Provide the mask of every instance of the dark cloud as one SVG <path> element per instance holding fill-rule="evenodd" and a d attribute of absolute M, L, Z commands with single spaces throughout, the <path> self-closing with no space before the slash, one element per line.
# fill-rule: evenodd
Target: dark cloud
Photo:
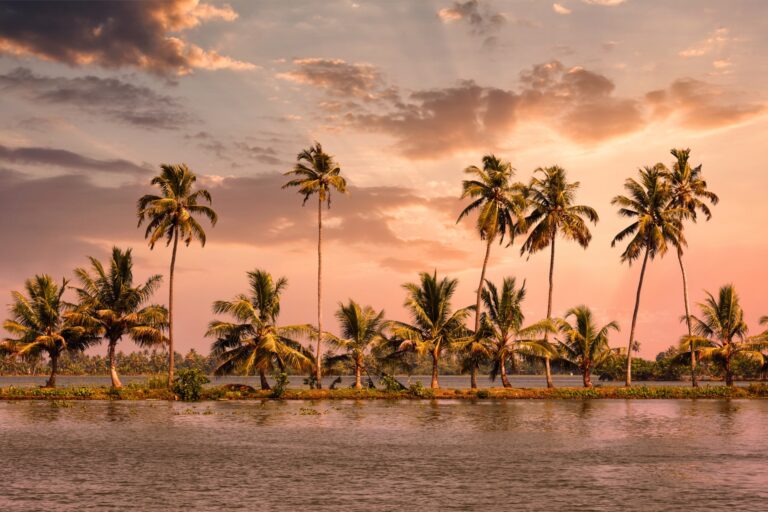
<path fill-rule="evenodd" d="M 135 125 L 145 128 L 173 129 L 192 121 L 192 116 L 186 112 L 175 98 L 157 93 L 148 87 L 136 86 L 118 79 L 87 76 L 74 78 L 56 77 L 49 77 L 36 74 L 27 68 L 19 67 L 5 74 L 0 74 L 0 91 L 15 93 L 31 101 L 41 104 L 70 106 L 90 114 L 99 115 L 123 123 Z"/>
<path fill-rule="evenodd" d="M 286 167 L 290 164 L 278 157 L 278 150 L 271 146 L 260 145 L 252 142 L 254 140 L 259 140 L 265 137 L 248 137 L 245 141 L 225 142 L 206 131 L 201 131 L 194 134 L 184 135 L 186 140 L 194 141 L 198 147 L 214 154 L 220 159 L 232 162 L 235 167 L 241 167 L 245 165 L 238 157 L 273 166 L 280 165 Z M 284 138 L 269 134 L 266 139 L 279 143 L 284 142 Z"/>
<path fill-rule="evenodd" d="M 67 150 L 43 147 L 8 147 L 0 144 L 0 161 L 3 161 L 26 165 L 51 166 L 69 169 L 77 171 L 92 171 L 110 173 L 121 173 L 139 175 L 147 174 L 149 170 L 132 162 L 122 159 L 110 159 L 102 160 L 89 157 Z"/>
<path fill-rule="evenodd" d="M 180 33 L 212 19 L 232 21 L 238 16 L 229 6 L 218 7 L 195 0 L 169 0 L 165 1 L 106 1 L 98 2 L 76 1 L 7 1 L 0 3 L 0 53 L 15 55 L 30 55 L 46 60 L 60 62 L 75 66 L 93 64 L 108 68 L 134 67 L 163 75 L 184 75 L 197 68 L 246 70 L 255 68 L 253 64 L 235 60 L 212 51 L 206 51 L 184 39 Z"/>
<path fill-rule="evenodd" d="M 465 1 L 454 1 L 451 6 L 441 9 L 437 12 L 438 18 L 445 23 L 461 22 L 468 26 L 471 34 L 483 38 L 483 48 L 493 48 L 499 43 L 496 35 L 509 20 L 503 13 L 491 11 L 486 4 L 482 4 L 477 0 L 467 0 Z M 531 24 L 526 20 L 520 20 L 514 19 L 515 24 L 522 25 Z"/>
<path fill-rule="evenodd" d="M 277 74 L 279 78 L 299 83 L 310 85 L 324 89 L 330 96 L 347 97 L 369 100 L 385 97 L 391 97 L 396 94 L 396 90 L 387 87 L 379 71 L 374 66 L 366 64 L 352 64 L 340 59 L 305 58 L 292 60 L 295 70 Z M 332 109 L 334 105 L 344 105 L 339 102 L 333 102 L 328 109 Z"/>

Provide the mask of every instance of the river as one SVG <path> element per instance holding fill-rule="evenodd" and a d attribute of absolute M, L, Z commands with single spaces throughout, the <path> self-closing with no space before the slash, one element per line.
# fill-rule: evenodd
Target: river
<path fill-rule="evenodd" d="M 46 401 L 0 402 L 0 511 L 164 510 L 388 511 L 477 510 L 765 510 L 768 497 L 768 401 L 748 400 L 440 401 L 256 401 L 184 403 L 176 402 L 50 402 Z"/>

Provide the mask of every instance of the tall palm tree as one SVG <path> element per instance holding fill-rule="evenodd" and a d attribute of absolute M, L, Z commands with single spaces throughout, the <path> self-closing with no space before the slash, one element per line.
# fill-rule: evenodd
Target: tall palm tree
<path fill-rule="evenodd" d="M 482 169 L 475 166 L 466 167 L 465 173 L 473 175 L 475 179 L 463 180 L 461 198 L 471 198 L 472 202 L 460 213 L 457 223 L 474 210 L 478 210 L 477 229 L 481 239 L 486 242 L 485 254 L 476 295 L 476 303 L 474 333 L 480 332 L 481 295 L 492 243 L 498 237 L 501 244 L 507 234 L 513 241 L 515 229 L 524 230 L 525 199 L 523 195 L 523 185 L 509 183 L 515 171 L 509 162 L 502 160 L 491 154 L 484 156 Z M 471 363 L 470 368 L 472 389 L 477 388 L 477 365 Z M 477 343 L 470 343 L 468 347 L 474 347 Z M 522 225 L 516 227 L 516 222 Z"/>
<path fill-rule="evenodd" d="M 93 344 L 99 339 L 92 326 L 73 322 L 71 314 L 75 307 L 63 299 L 68 282 L 65 278 L 58 286 L 49 275 L 38 275 L 25 281 L 26 295 L 16 291 L 12 291 L 13 303 L 10 307 L 11 318 L 3 323 L 4 329 L 16 337 L 4 339 L 5 350 L 22 357 L 36 357 L 43 353 L 47 354 L 50 360 L 50 375 L 45 387 L 55 387 L 59 358 L 65 351 L 74 352 L 81 351 Z"/>
<path fill-rule="evenodd" d="M 716 360 L 724 366 L 726 385 L 733 386 L 734 379 L 731 363 L 734 356 L 739 355 L 753 359 L 763 363 L 764 357 L 761 351 L 768 346 L 768 339 L 764 339 L 760 336 L 753 338 L 747 338 L 748 327 L 744 319 L 744 313 L 734 286 L 729 284 L 721 287 L 717 297 L 708 292 L 706 300 L 698 305 L 701 312 L 701 318 L 691 315 L 693 326 L 693 336 L 683 336 L 682 343 L 685 348 L 693 347 L 701 360 Z M 684 352 L 684 356 L 688 357 L 690 353 Z"/>
<path fill-rule="evenodd" d="M 631 386 L 631 366 L 633 345 L 642 287 L 648 260 L 666 254 L 669 245 L 685 245 L 682 229 L 682 218 L 687 215 L 686 210 L 669 206 L 672 196 L 670 184 L 664 178 L 667 171 L 663 164 L 657 164 L 652 167 L 646 167 L 639 171 L 639 181 L 632 178 L 627 179 L 624 186 L 629 196 L 618 195 L 612 199 L 612 204 L 619 206 L 619 215 L 632 219 L 632 223 L 617 234 L 611 242 L 612 247 L 626 238 L 631 238 L 621 256 L 621 261 L 631 263 L 642 256 L 643 260 L 636 295 L 627 350 L 626 386 Z"/>
<path fill-rule="evenodd" d="M 258 269 L 248 273 L 249 285 L 249 293 L 237 295 L 232 301 L 216 301 L 213 305 L 213 313 L 218 314 L 226 314 L 233 318 L 233 322 L 218 320 L 210 322 L 206 336 L 217 338 L 212 344 L 211 353 L 217 362 L 214 374 L 221 375 L 239 372 L 248 375 L 257 369 L 262 389 L 270 389 L 266 374 L 275 370 L 284 371 L 289 368 L 296 369 L 305 369 L 312 365 L 311 355 L 294 337 L 308 335 L 312 330 L 310 325 L 277 326 L 277 321 L 280 311 L 280 296 L 288 282 L 284 277 L 275 281 L 268 272 Z"/>
<path fill-rule="evenodd" d="M 620 331 L 617 322 L 612 321 L 598 329 L 594 321 L 592 312 L 586 305 L 581 305 L 568 310 L 565 319 L 560 322 L 559 328 L 564 340 L 557 340 L 562 358 L 579 368 L 582 374 L 584 388 L 592 388 L 591 375 L 593 369 L 616 355 L 616 352 L 609 347 L 608 340 L 610 330 Z M 573 317 L 574 323 L 572 324 L 567 321 L 568 317 Z"/>
<path fill-rule="evenodd" d="M 139 228 L 146 220 L 145 238 L 149 240 L 151 250 L 160 239 L 165 238 L 167 246 L 172 244 L 172 251 L 169 276 L 168 327 L 169 368 L 168 373 L 168 386 L 172 385 L 174 373 L 173 303 L 174 276 L 177 248 L 180 238 L 188 247 L 192 240 L 198 240 L 204 247 L 206 240 L 206 233 L 195 216 L 207 217 L 213 227 L 217 221 L 217 214 L 211 207 L 200 203 L 205 201 L 210 205 L 212 201 L 210 193 L 204 189 L 195 190 L 196 175 L 184 164 L 176 165 L 163 164 L 159 175 L 152 179 L 151 184 L 159 187 L 161 195 L 145 195 L 138 200 L 137 211 Z"/>
<path fill-rule="evenodd" d="M 696 223 L 698 211 L 704 214 L 707 221 L 711 219 L 711 212 L 705 200 L 715 206 L 719 200 L 717 195 L 707 189 L 707 183 L 702 176 L 702 166 L 691 167 L 689 162 L 690 154 L 690 149 L 672 149 L 671 153 L 676 160 L 671 171 L 665 175 L 671 186 L 671 207 L 685 209 L 688 213 L 688 217 Z M 677 245 L 677 255 L 682 277 L 685 314 L 688 336 L 693 335 L 690 315 L 686 272 L 683 260 L 683 250 L 682 245 Z M 690 352 L 691 383 L 693 387 L 698 386 L 696 374 L 696 352 L 691 345 Z"/>
<path fill-rule="evenodd" d="M 501 293 L 495 284 L 487 280 L 482 293 L 482 297 L 487 313 L 483 313 L 480 331 L 483 339 L 487 341 L 489 358 L 492 362 L 490 377 L 492 381 L 499 375 L 505 388 L 511 387 L 507 374 L 506 362 L 513 361 L 517 354 L 526 357 L 547 358 L 556 354 L 549 343 L 540 337 L 546 333 L 553 332 L 553 327 L 548 319 L 523 328 L 524 317 L 522 304 L 526 296 L 525 282 L 518 288 L 514 277 L 508 277 L 503 280 Z"/>
<path fill-rule="evenodd" d="M 157 305 L 146 305 L 160 284 L 162 279 L 160 275 L 151 276 L 142 284 L 135 285 L 133 279 L 133 265 L 131 249 L 123 251 L 114 246 L 108 269 L 96 258 L 89 258 L 92 272 L 84 268 L 75 269 L 75 274 L 82 286 L 76 289 L 80 304 L 74 316 L 74 321 L 84 321 L 89 325 L 97 325 L 100 335 L 108 342 L 108 357 L 112 386 L 117 389 L 123 387 L 117 374 L 115 357 L 116 345 L 126 335 L 141 346 L 156 345 L 165 341 L 163 331 L 167 323 L 167 312 L 164 307 Z"/>
<path fill-rule="evenodd" d="M 331 156 L 324 152 L 320 143 L 316 143 L 299 153 L 297 157 L 297 162 L 292 170 L 283 174 L 297 177 L 287 182 L 282 188 L 293 187 L 298 187 L 298 192 L 304 196 L 303 206 L 313 194 L 317 194 L 318 200 L 318 246 L 317 250 L 318 258 L 317 297 L 317 329 L 316 336 L 317 342 L 315 375 L 318 388 L 322 387 L 321 351 L 322 329 L 322 208 L 324 202 L 330 209 L 331 201 L 331 193 L 334 189 L 342 193 L 346 193 L 347 189 L 346 179 L 341 175 L 341 169 Z"/>
<path fill-rule="evenodd" d="M 525 221 L 532 229 L 521 249 L 521 254 L 531 254 L 550 247 L 549 284 L 547 310 L 547 320 L 551 319 L 552 313 L 555 253 L 555 243 L 558 236 L 574 241 L 584 248 L 588 247 L 592 237 L 586 221 L 596 224 L 599 219 L 597 212 L 589 206 L 574 204 L 576 192 L 580 186 L 580 182 L 568 182 L 565 170 L 558 166 L 536 169 L 527 191 L 527 198 L 530 212 Z M 549 388 L 553 387 L 549 358 L 545 358 L 546 383 Z"/>
<path fill-rule="evenodd" d="M 334 362 L 341 361 L 351 361 L 355 368 L 355 388 L 362 389 L 361 375 L 365 365 L 364 359 L 367 349 L 383 340 L 382 331 L 385 325 L 384 316 L 384 311 L 377 312 L 370 306 L 361 307 L 358 303 L 350 299 L 347 305 L 340 302 L 336 315 L 341 327 L 341 337 L 337 337 L 329 333 L 325 336 L 329 343 L 346 351 L 347 353 L 333 358 Z"/>
<path fill-rule="evenodd" d="M 431 388 L 439 389 L 438 370 L 438 362 L 444 350 L 449 349 L 451 344 L 466 334 L 463 323 L 472 309 L 471 306 L 452 311 L 451 302 L 459 280 L 447 278 L 438 279 L 436 273 L 430 274 L 422 271 L 419 283 L 407 283 L 403 285 L 408 293 L 404 306 L 411 312 L 412 324 L 394 321 L 390 324 L 393 335 L 404 340 L 399 347 L 400 352 L 411 350 L 420 355 L 429 354 L 432 360 L 432 373 Z"/>

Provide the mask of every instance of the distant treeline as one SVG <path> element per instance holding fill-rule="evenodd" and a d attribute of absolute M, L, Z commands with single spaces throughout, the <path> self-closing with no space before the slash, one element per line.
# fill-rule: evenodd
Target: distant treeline
<path fill-rule="evenodd" d="M 684 380 L 690 378 L 690 370 L 686 363 L 674 359 L 678 353 L 676 347 L 670 347 L 667 351 L 659 353 L 655 360 L 633 358 L 633 374 L 640 380 L 654 380 L 669 381 Z M 144 350 L 128 353 L 116 352 L 116 369 L 123 375 L 152 375 L 165 373 L 168 369 L 168 352 L 156 350 Z M 108 358 L 100 355 L 91 355 L 83 353 L 64 353 L 58 362 L 60 375 L 81 376 L 106 376 L 110 374 Z M 27 360 L 7 357 L 0 359 L 0 376 L 43 375 L 50 372 L 49 360 L 43 357 Z M 217 359 L 212 355 L 204 355 L 192 349 L 185 354 L 175 352 L 175 364 L 178 369 L 196 369 L 208 375 L 213 374 Z M 768 375 L 765 368 L 756 361 L 746 358 L 736 358 L 732 368 L 739 378 L 745 380 L 765 379 Z M 603 364 L 595 370 L 600 380 L 621 380 L 624 375 L 626 360 L 620 357 Z M 519 375 L 537 375 L 543 373 L 544 369 L 542 362 L 534 361 L 518 361 L 513 373 Z M 703 379 L 722 379 L 725 375 L 721 364 L 703 362 L 697 371 Z M 440 373 L 446 375 L 462 375 L 461 364 L 457 358 L 447 358 L 440 364 Z M 412 375 L 428 375 L 431 371 L 431 364 L 424 359 L 402 369 Z M 326 369 L 326 373 L 332 375 L 354 375 L 354 369 L 352 365 L 338 364 Z M 553 360 L 551 370 L 556 374 L 574 374 L 574 369 Z"/>

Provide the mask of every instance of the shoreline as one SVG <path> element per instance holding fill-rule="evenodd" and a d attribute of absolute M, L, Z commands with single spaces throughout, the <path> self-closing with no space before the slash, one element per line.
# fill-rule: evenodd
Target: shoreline
<path fill-rule="evenodd" d="M 570 400 L 597 399 L 764 399 L 768 398 L 768 384 L 751 384 L 743 387 L 703 386 L 697 388 L 673 386 L 639 386 L 628 388 L 621 386 L 601 386 L 589 389 L 585 388 L 565 387 L 549 389 L 545 388 L 481 388 L 476 390 L 445 388 L 434 390 L 422 387 L 413 387 L 400 391 L 348 388 L 329 390 L 296 389 L 288 388 L 278 395 L 274 390 L 256 390 L 248 386 L 228 385 L 203 388 L 200 401 L 265 400 L 482 400 Z M 154 389 L 144 386 L 128 385 L 118 390 L 105 386 L 81 386 L 53 388 L 8 386 L 0 388 L 0 401 L 35 400 L 126 400 L 130 401 L 148 400 L 176 401 L 180 399 L 167 389 Z"/>

